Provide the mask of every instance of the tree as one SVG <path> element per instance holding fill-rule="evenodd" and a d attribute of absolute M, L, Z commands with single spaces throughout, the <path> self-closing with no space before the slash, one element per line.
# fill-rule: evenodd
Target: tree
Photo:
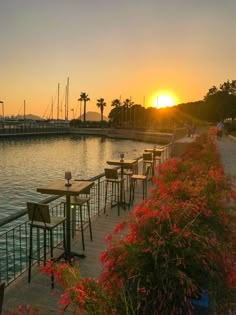
<path fill-rule="evenodd" d="M 112 126 L 114 127 L 114 126 L 116 127 L 120 125 L 120 115 L 121 117 L 120 111 L 120 107 L 115 107 L 114 109 L 113 107 L 108 116 L 108 117 L 110 121 Z"/>
<path fill-rule="evenodd" d="M 208 91 L 208 92 L 204 98 L 204 100 L 207 100 L 208 97 L 214 95 L 219 92 L 225 92 L 227 94 L 235 94 L 236 92 L 236 80 L 232 80 L 231 82 L 228 80 L 222 84 L 220 84 L 219 89 L 215 86 L 212 86 Z"/>
<path fill-rule="evenodd" d="M 236 116 L 236 96 L 232 94 L 225 91 L 219 90 L 216 94 L 209 96 L 208 97 L 205 102 L 204 107 L 204 111 L 210 115 L 206 117 L 208 121 L 216 122 L 220 120 L 223 120 L 227 118 L 232 118 L 233 120 Z"/>
<path fill-rule="evenodd" d="M 236 116 L 236 80 L 231 81 L 227 80 L 227 81 L 219 85 L 219 88 L 213 86 L 209 89 L 207 94 L 205 95 L 203 104 L 201 104 L 200 118 L 210 121 L 215 122 L 224 119 L 230 118 L 234 120 Z"/>
<path fill-rule="evenodd" d="M 236 80 L 232 80 L 232 82 L 229 82 L 229 80 L 220 85 L 220 90 L 224 92 L 227 92 L 229 94 L 235 94 L 236 90 Z"/>
<path fill-rule="evenodd" d="M 111 106 L 116 108 L 120 106 L 121 106 L 121 101 L 119 99 L 115 99 L 111 102 Z"/>
<path fill-rule="evenodd" d="M 126 114 L 125 117 L 126 115 L 125 120 L 126 124 L 128 121 L 128 116 L 129 108 L 131 108 L 134 103 L 130 100 L 132 99 L 125 99 L 125 101 L 123 103 Z"/>
<path fill-rule="evenodd" d="M 117 125 L 121 125 L 122 119 L 122 115 L 121 100 L 119 99 L 115 99 L 111 102 L 111 106 L 115 108 L 112 109 L 111 117 L 113 124 Z"/>
<path fill-rule="evenodd" d="M 205 100 L 210 96 L 215 94 L 219 91 L 218 90 L 216 86 L 212 86 L 208 91 L 209 92 L 205 95 L 204 100 Z"/>
<path fill-rule="evenodd" d="M 101 115 L 101 121 L 103 121 L 103 114 L 104 108 L 106 105 L 106 104 L 103 98 L 101 98 L 97 100 L 97 104 L 96 104 L 99 109 L 100 109 Z"/>
<path fill-rule="evenodd" d="M 84 105 L 84 121 L 86 121 L 86 105 L 87 101 L 90 101 L 90 98 L 87 96 L 89 95 L 84 92 L 81 92 L 80 97 L 78 100 L 79 101 L 83 101 Z"/>

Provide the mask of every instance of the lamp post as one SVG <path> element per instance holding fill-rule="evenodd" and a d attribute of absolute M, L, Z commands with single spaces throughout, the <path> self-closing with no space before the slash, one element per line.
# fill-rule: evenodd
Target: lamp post
<path fill-rule="evenodd" d="M 4 121 L 4 102 L 2 101 L 0 101 L 0 104 L 2 104 L 2 118 Z"/>

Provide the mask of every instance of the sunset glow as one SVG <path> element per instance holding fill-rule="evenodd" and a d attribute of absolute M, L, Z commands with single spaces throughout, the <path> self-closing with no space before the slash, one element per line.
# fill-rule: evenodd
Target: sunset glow
<path fill-rule="evenodd" d="M 157 106 L 155 107 L 159 108 L 168 107 L 172 107 L 174 105 L 174 101 L 171 96 L 162 94 L 163 95 L 159 95 L 157 98 Z"/>
<path fill-rule="evenodd" d="M 161 91 L 156 92 L 151 96 L 150 103 L 152 107 L 154 107 L 158 108 L 171 107 L 177 104 L 178 104 L 178 100 L 176 96 L 173 93 L 173 92 L 165 90 L 163 90 Z"/>
<path fill-rule="evenodd" d="M 0 2 L 0 36 L 1 40 L 0 77 L 0 100 L 4 102 L 4 116 L 23 114 L 22 106 L 25 100 L 25 113 L 45 117 L 58 118 L 57 110 L 59 106 L 59 118 L 65 118 L 65 97 L 68 77 L 69 78 L 68 97 L 69 120 L 80 113 L 80 104 L 78 100 L 81 92 L 86 92 L 91 100 L 87 103 L 86 111 L 100 112 L 96 104 L 97 99 L 103 98 L 106 103 L 103 115 L 108 116 L 113 107 L 110 105 L 115 98 L 123 101 L 130 98 L 136 104 L 148 107 L 162 108 L 189 102 L 202 100 L 212 86 L 227 79 L 231 80 L 235 78 L 236 65 L 231 61 L 236 50 L 236 42 L 231 39 L 235 37 L 236 20 L 233 14 L 236 10 L 236 1 L 230 0 L 227 6 L 224 1 L 217 1 L 213 11 L 211 1 L 137 1 L 99 1 L 68 1 L 51 1 L 9 0 Z M 212 40 L 212 29 L 217 31 L 217 42 Z M 216 62 L 211 61 L 217 50 Z M 2 107 L 0 103 L 0 118 L 2 114 Z M 206 47 L 201 43 L 208 43 Z"/>

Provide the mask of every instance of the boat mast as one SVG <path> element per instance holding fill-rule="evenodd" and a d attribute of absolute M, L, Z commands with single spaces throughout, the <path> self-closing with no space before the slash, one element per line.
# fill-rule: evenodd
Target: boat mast
<path fill-rule="evenodd" d="M 23 107 L 24 105 L 23 110 L 24 111 L 23 113 L 24 117 L 23 115 L 24 119 L 25 122 L 26 117 L 26 102 L 24 99 L 24 103 Z"/>
<path fill-rule="evenodd" d="M 51 112 L 51 116 L 50 114 L 52 121 L 53 119 L 53 108 L 54 104 L 52 103 L 54 103 L 53 98 L 52 96 Z"/>
<path fill-rule="evenodd" d="M 67 81 L 65 92 L 65 120 L 68 121 L 68 109 L 69 105 L 68 107 L 69 101 L 69 78 L 68 76 Z"/>
<path fill-rule="evenodd" d="M 66 116 L 67 112 L 67 87 L 66 85 L 65 92 L 65 120 L 67 120 L 67 114 Z"/>
<path fill-rule="evenodd" d="M 67 121 L 69 117 L 68 117 L 69 103 L 69 76 L 67 79 Z"/>
<path fill-rule="evenodd" d="M 58 89 L 57 102 L 57 120 L 59 120 L 59 97 L 60 85 L 58 82 Z"/>

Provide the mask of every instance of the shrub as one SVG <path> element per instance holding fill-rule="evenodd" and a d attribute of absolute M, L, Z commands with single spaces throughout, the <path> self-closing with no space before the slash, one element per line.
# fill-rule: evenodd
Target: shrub
<path fill-rule="evenodd" d="M 229 215 L 230 210 L 236 210 L 231 201 L 236 199 L 230 180 L 224 175 L 219 156 L 215 144 L 215 128 L 212 128 L 208 134 L 197 138 L 195 142 L 191 143 L 180 159 L 170 159 L 160 166 L 158 178 L 153 178 L 154 185 L 149 199 L 136 207 L 125 220 L 120 222 L 115 228 L 112 234 L 107 236 L 107 249 L 101 253 L 100 259 L 103 265 L 103 271 L 99 280 L 88 278 L 84 279 L 80 277 L 79 266 L 72 266 L 68 264 L 54 264 L 48 263 L 46 267 L 42 267 L 42 271 L 50 274 L 53 270 L 64 291 L 60 301 L 61 315 L 68 307 L 73 314 L 110 315 L 144 315 L 192 315 L 193 311 L 191 299 L 199 297 L 204 290 L 214 293 L 220 314 L 226 314 L 225 307 L 232 291 L 230 288 L 236 284 L 236 272 L 233 257 L 234 247 L 232 234 L 235 228 L 235 223 Z"/>

